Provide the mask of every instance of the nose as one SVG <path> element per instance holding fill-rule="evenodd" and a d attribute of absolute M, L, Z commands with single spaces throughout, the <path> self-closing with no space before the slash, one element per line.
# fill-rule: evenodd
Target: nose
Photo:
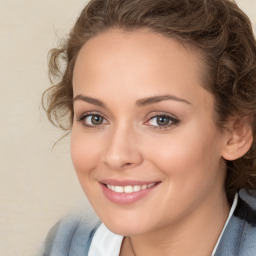
<path fill-rule="evenodd" d="M 135 131 L 124 126 L 123 127 L 119 127 L 112 131 L 110 136 L 109 136 L 107 144 L 105 148 L 104 160 L 103 160 L 106 165 L 111 169 L 116 170 L 120 170 L 135 167 L 141 164 L 143 160 L 143 155 L 139 148 L 138 144 L 138 140 Z"/>

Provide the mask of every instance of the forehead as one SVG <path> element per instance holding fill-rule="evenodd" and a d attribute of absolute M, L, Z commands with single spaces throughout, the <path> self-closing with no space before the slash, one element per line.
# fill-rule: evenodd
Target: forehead
<path fill-rule="evenodd" d="M 98 35 L 92 38 L 83 46 L 78 55 L 74 69 L 73 82 L 74 94 L 97 94 L 101 97 L 107 97 L 109 91 L 118 91 L 121 93 L 125 91 L 126 95 L 134 95 L 138 98 L 150 97 L 153 94 L 166 94 L 170 93 L 182 98 L 186 97 L 189 102 L 192 96 L 198 97 L 198 93 L 205 93 L 202 84 L 203 62 L 198 53 L 193 48 L 186 47 L 173 38 L 167 38 L 163 36 L 146 29 L 127 32 L 121 30 L 113 29 Z"/>
<path fill-rule="evenodd" d="M 97 62 L 98 60 L 97 66 L 105 61 L 113 61 L 118 58 L 119 63 L 126 65 L 133 59 L 135 64 L 135 60 L 143 61 L 150 63 L 149 61 L 158 63 L 160 59 L 163 66 L 165 64 L 170 65 L 170 60 L 175 62 L 176 64 L 185 59 L 188 61 L 193 62 L 194 66 L 189 67 L 195 69 L 201 64 L 201 66 L 198 71 L 204 66 L 202 63 L 203 61 L 198 50 L 191 46 L 182 44 L 173 38 L 168 38 L 160 34 L 148 29 L 141 29 L 130 31 L 126 31 L 118 29 L 111 29 L 89 39 L 80 50 L 76 63 L 75 71 L 81 62 L 84 64 L 90 61 Z"/>

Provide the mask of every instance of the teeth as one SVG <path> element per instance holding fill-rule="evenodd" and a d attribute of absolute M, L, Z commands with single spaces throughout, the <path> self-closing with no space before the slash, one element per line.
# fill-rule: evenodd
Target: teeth
<path fill-rule="evenodd" d="M 119 193 L 123 193 L 124 191 L 124 187 L 120 186 L 115 186 L 114 188 L 115 192 Z"/>
<path fill-rule="evenodd" d="M 148 185 L 141 185 L 143 186 L 138 185 L 128 186 L 121 186 L 107 185 L 108 189 L 109 189 L 117 193 L 130 193 L 137 192 L 141 190 L 145 190 L 145 189 L 153 187 L 156 183 L 152 183 Z"/>
<path fill-rule="evenodd" d="M 147 185 L 142 185 L 142 188 L 143 190 L 147 188 Z"/>
<path fill-rule="evenodd" d="M 124 190 L 125 193 L 129 193 L 133 192 L 133 187 L 131 186 L 125 186 L 123 190 Z"/>
<path fill-rule="evenodd" d="M 154 183 L 150 184 L 146 187 L 148 188 L 152 187 L 156 184 Z"/>
<path fill-rule="evenodd" d="M 141 190 L 141 186 L 137 185 L 134 185 L 133 187 L 133 191 L 136 192 L 140 191 Z"/>

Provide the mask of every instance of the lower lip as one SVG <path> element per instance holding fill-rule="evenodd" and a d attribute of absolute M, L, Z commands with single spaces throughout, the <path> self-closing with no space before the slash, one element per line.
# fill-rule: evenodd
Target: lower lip
<path fill-rule="evenodd" d="M 125 193 L 118 193 L 111 190 L 107 188 L 107 186 L 101 183 L 100 183 L 102 187 L 103 193 L 111 202 L 118 204 L 132 204 L 140 200 L 148 195 L 159 183 L 158 183 L 152 187 L 138 191 L 139 192 Z"/>

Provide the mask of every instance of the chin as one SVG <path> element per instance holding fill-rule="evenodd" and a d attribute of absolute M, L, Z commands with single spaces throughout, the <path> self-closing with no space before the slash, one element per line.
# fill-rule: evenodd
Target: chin
<path fill-rule="evenodd" d="M 112 232 L 119 235 L 125 236 L 138 235 L 147 232 L 149 227 L 146 223 L 140 221 L 142 220 L 138 218 L 126 218 L 121 216 L 120 218 L 115 215 L 117 217 L 113 218 L 115 216 L 108 218 L 109 217 L 104 217 L 102 220 L 106 227 Z"/>
<path fill-rule="evenodd" d="M 104 223 L 107 228 L 112 232 L 119 235 L 124 236 L 133 236 L 141 234 L 146 233 L 146 230 L 144 230 L 134 226 L 135 225 L 122 225 L 124 226 L 119 225 L 115 225 L 107 223 Z"/>

